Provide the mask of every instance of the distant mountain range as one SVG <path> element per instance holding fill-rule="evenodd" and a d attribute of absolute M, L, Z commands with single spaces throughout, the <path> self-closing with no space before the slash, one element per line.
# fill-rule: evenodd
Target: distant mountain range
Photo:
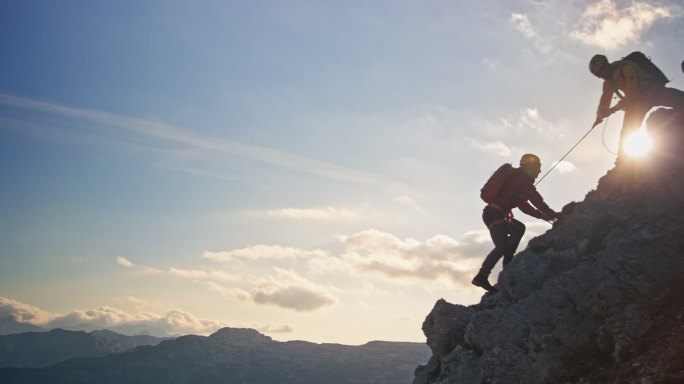
<path fill-rule="evenodd" d="M 59 329 L 49 331 L 31 332 L 0 336 L 0 368 L 9 367 L 39 368 L 49 366 L 76 357 L 89 357 L 104 356 L 109 354 L 127 351 L 142 345 L 157 345 L 163 340 L 149 336 L 126 336 L 106 330 L 95 331 L 88 333 L 81 331 L 70 331 Z"/>
<path fill-rule="evenodd" d="M 173 340 L 166 340 L 155 346 L 138 346 L 134 350 L 125 352 L 114 351 L 112 338 L 80 332 L 77 337 L 88 336 L 101 342 L 89 345 L 93 354 L 110 349 L 112 353 L 100 357 L 74 358 L 43 369 L 13 368 L 0 369 L 0 382 L 5 384 L 18 383 L 26 384 L 37 383 L 97 383 L 101 384 L 118 383 L 172 384 L 189 383 L 312 384 L 371 384 L 411 384 L 416 366 L 430 358 L 430 349 L 422 343 L 383 342 L 375 341 L 359 346 L 350 346 L 335 344 L 318 344 L 301 341 L 278 342 L 251 329 L 224 328 L 209 336 L 183 336 Z M 51 331 L 56 335 L 68 335 L 61 331 Z"/>
<path fill-rule="evenodd" d="M 100 330 L 101 327 L 91 324 L 78 324 L 65 327 L 58 325 L 56 327 L 44 328 L 26 323 L 19 322 L 12 316 L 0 317 L 0 335 L 4 335 L 15 334 L 25 332 L 36 332 L 47 331 L 54 328 L 62 328 L 75 331 L 81 331 L 90 332 Z M 161 328 L 152 326 L 149 324 L 125 324 L 117 326 L 110 327 L 109 330 L 116 333 L 124 335 L 149 335 L 158 338 L 172 338 L 180 335 L 171 335 Z"/>
<path fill-rule="evenodd" d="M 4 335 L 35 331 L 46 331 L 46 329 L 33 325 L 16 321 L 14 317 L 10 316 L 0 318 L 0 335 Z"/>

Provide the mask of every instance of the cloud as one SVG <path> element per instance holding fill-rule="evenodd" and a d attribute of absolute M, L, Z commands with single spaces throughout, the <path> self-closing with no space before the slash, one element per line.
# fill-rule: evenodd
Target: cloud
<path fill-rule="evenodd" d="M 0 105 L 54 115 L 78 121 L 88 122 L 93 128 L 91 134 L 103 135 L 102 141 L 114 142 L 122 140 L 122 132 L 132 135 L 128 141 L 144 148 L 147 142 L 154 152 L 158 153 L 159 143 L 182 145 L 186 148 L 177 160 L 187 161 L 191 158 L 213 154 L 233 156 L 260 163 L 345 182 L 367 184 L 384 184 L 392 182 L 379 175 L 307 158 L 277 150 L 273 148 L 251 145 L 219 138 L 199 135 L 194 132 L 155 121 L 101 111 L 70 107 L 0 93 Z M 176 168 L 182 171 L 198 168 L 181 165 Z M 179 153 L 167 150 L 166 154 Z M 205 170 L 205 174 L 210 175 L 211 171 Z M 189 152 L 193 156 L 186 156 Z"/>
<path fill-rule="evenodd" d="M 496 71 L 498 68 L 500 64 L 501 60 L 500 58 L 495 58 L 495 59 L 487 57 L 483 59 L 483 63 L 488 69 L 492 71 Z"/>
<path fill-rule="evenodd" d="M 212 281 L 208 281 L 204 282 L 199 280 L 199 283 L 204 285 L 214 292 L 222 296 L 234 298 L 240 301 L 248 301 L 252 299 L 250 293 L 242 289 L 235 287 L 227 287 L 219 284 Z"/>
<path fill-rule="evenodd" d="M 619 9 L 614 0 L 600 0 L 597 2 L 589 5 L 584 9 L 579 22 L 572 33 L 571 37 L 587 45 L 609 50 L 614 50 L 639 43 L 642 33 L 649 28 L 659 19 L 673 16 L 673 9 L 663 6 L 659 6 L 640 1 L 634 1 L 628 6 Z"/>
<path fill-rule="evenodd" d="M 146 327 L 162 329 L 166 333 L 174 335 L 183 334 L 208 334 L 226 325 L 216 321 L 199 319 L 187 312 L 177 309 L 171 310 L 164 316 L 151 313 L 133 315 L 112 307 L 103 306 L 90 310 L 75 310 L 68 314 L 57 318 L 47 324 L 50 328 L 81 329 L 90 327 L 101 328 L 119 328 L 129 326 L 137 326 L 139 330 Z"/>
<path fill-rule="evenodd" d="M 119 256 L 116 258 L 116 262 L 117 264 L 126 268 L 130 268 L 134 266 L 134 264 L 126 258 L 121 256 Z"/>
<path fill-rule="evenodd" d="M 290 333 L 294 332 L 294 328 L 289 325 L 273 325 L 267 324 L 269 325 L 259 326 L 252 326 L 252 328 L 254 328 L 263 333 L 269 334 L 278 333 Z"/>
<path fill-rule="evenodd" d="M 211 260 L 229 263 L 238 260 L 284 260 L 305 259 L 315 257 L 325 257 L 330 254 L 326 251 L 317 249 L 313 250 L 305 250 L 293 247 L 289 247 L 276 245 L 254 245 L 248 247 L 229 251 L 215 252 L 208 251 L 204 252 L 203 257 Z"/>
<path fill-rule="evenodd" d="M 152 308 L 152 307 L 156 306 L 144 299 L 139 298 L 131 296 L 126 296 L 124 297 L 119 298 L 119 302 L 120 301 L 129 305 L 139 310 Z"/>
<path fill-rule="evenodd" d="M 236 275 L 231 274 L 218 270 L 190 270 L 179 268 L 171 267 L 168 272 L 172 276 L 200 280 L 215 280 L 222 281 L 233 282 L 241 280 L 241 277 Z"/>
<path fill-rule="evenodd" d="M 576 171 L 577 167 L 572 163 L 564 160 L 559 163 L 560 162 L 554 162 L 553 165 L 555 165 L 555 169 L 556 169 L 561 173 L 570 173 Z"/>
<path fill-rule="evenodd" d="M 535 107 L 521 108 L 507 115 L 496 117 L 494 121 L 486 120 L 476 123 L 480 127 L 480 131 L 486 133 L 488 137 L 496 138 L 496 140 L 483 140 L 486 144 L 476 141 L 470 142 L 474 147 L 489 151 L 492 153 L 502 154 L 511 149 L 509 146 L 502 143 L 520 139 L 521 135 L 527 136 L 532 133 L 536 133 L 540 135 L 545 135 L 558 136 L 563 131 L 557 125 L 545 119 L 544 115 Z"/>
<path fill-rule="evenodd" d="M 11 316 L 18 322 L 23 323 L 27 323 L 35 325 L 42 325 L 46 324 L 58 316 L 58 315 L 45 311 L 39 308 L 4 297 L 0 297 L 0 318 Z"/>
<path fill-rule="evenodd" d="M 511 16 L 510 21 L 518 31 L 528 38 L 534 38 L 538 36 L 538 35 L 534 28 L 530 22 L 528 16 L 524 14 L 517 13 L 513 13 Z"/>
<path fill-rule="evenodd" d="M 370 229 L 353 235 L 342 238 L 345 248 L 342 257 L 357 269 L 363 272 L 377 274 L 393 279 L 403 279 L 408 278 L 431 281 L 443 279 L 464 282 L 476 266 L 468 257 L 464 258 L 464 245 L 446 235 L 436 235 L 424 242 L 413 239 L 401 239 L 391 234 L 374 229 Z"/>
<path fill-rule="evenodd" d="M 422 213 L 426 212 L 425 211 L 415 200 L 414 198 L 404 195 L 400 195 L 402 196 L 398 196 L 393 200 L 397 203 L 401 204 L 401 205 L 409 208 L 414 211 Z"/>
<path fill-rule="evenodd" d="M 308 280 L 292 271 L 280 269 L 276 268 L 276 276 L 266 277 L 256 288 L 252 298 L 255 303 L 273 305 L 301 312 L 307 312 L 316 310 L 330 305 L 337 304 L 338 300 L 324 288 Z"/>
<path fill-rule="evenodd" d="M 156 320 L 153 324 L 174 335 L 197 334 L 205 335 L 210 334 L 221 328 L 226 326 L 226 324 L 222 322 L 197 318 L 188 312 L 180 310 L 171 310 L 164 316 Z"/>
<path fill-rule="evenodd" d="M 476 140 L 471 141 L 471 146 L 484 152 L 493 154 L 504 157 L 509 157 L 513 151 L 508 146 L 500 141 L 486 142 L 483 143 Z"/>
<path fill-rule="evenodd" d="M 303 312 L 316 310 L 328 305 L 336 304 L 337 300 L 333 297 L 326 293 L 318 291 L 314 291 L 304 287 L 289 286 L 287 287 L 281 287 L 264 291 L 255 292 L 253 299 L 255 303 L 262 304 L 270 304 L 285 308 Z"/>
<path fill-rule="evenodd" d="M 355 219 L 362 217 L 359 213 L 346 209 L 342 209 L 331 207 L 324 207 L 320 208 L 311 208 L 307 209 L 291 208 L 286 208 L 255 213 L 259 216 L 300 220 L 323 221 L 335 221 Z"/>

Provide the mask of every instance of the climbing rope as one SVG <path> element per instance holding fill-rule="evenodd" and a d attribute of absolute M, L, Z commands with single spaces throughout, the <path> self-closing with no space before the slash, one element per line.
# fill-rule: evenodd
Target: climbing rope
<path fill-rule="evenodd" d="M 613 155 L 617 155 L 617 152 L 612 150 L 607 146 L 605 138 L 606 127 L 608 118 L 606 118 L 606 122 L 603 124 L 602 133 L 602 142 L 604 149 L 608 152 Z"/>
<path fill-rule="evenodd" d="M 558 164 L 579 145 L 582 140 L 587 137 L 592 130 L 597 126 L 593 125 L 579 140 L 570 150 L 566 153 L 535 183 L 535 186 L 539 184 Z M 606 117 L 603 126 L 603 130 L 605 134 L 605 128 L 607 124 L 609 117 Z M 610 151 L 605 144 L 604 140 L 604 146 L 610 153 Z"/>

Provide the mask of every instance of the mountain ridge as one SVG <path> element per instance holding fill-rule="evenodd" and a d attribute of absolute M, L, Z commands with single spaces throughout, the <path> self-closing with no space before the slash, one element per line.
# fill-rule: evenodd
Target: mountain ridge
<path fill-rule="evenodd" d="M 223 328 L 209 336 L 186 335 L 173 340 L 165 340 L 155 346 L 140 346 L 130 351 L 100 357 L 74 358 L 47 368 L 37 369 L 8 368 L 0 369 L 0 382 L 8 384 L 15 383 L 122 383 L 218 383 L 233 382 L 299 384 L 326 382 L 330 384 L 397 383 L 409 383 L 416 365 L 428 358 L 430 351 L 424 343 L 392 342 L 372 342 L 359 346 L 351 346 L 335 344 L 319 344 L 303 341 L 276 341 L 252 329 Z"/>
<path fill-rule="evenodd" d="M 72 331 L 60 329 L 54 329 L 49 331 L 29 332 L 0 336 L 0 368 L 11 367 L 42 368 L 76 357 L 91 357 L 100 356 L 127 351 L 142 345 L 156 345 L 162 340 L 148 336 L 126 336 L 106 330 L 95 331 L 88 333 L 81 331 Z"/>

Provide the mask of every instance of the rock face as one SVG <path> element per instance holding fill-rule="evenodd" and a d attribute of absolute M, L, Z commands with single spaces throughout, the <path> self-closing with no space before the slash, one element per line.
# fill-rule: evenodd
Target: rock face
<path fill-rule="evenodd" d="M 225 328 L 208 337 L 198 336 L 185 336 L 162 342 L 156 346 L 139 347 L 133 351 L 113 354 L 99 358 L 73 359 L 44 369 L 29 369 L 7 368 L 0 370 L 0 382 L 4 384 L 19 383 L 23 384 L 40 383 L 97 383 L 101 384 L 128 383 L 155 384 L 194 383 L 311 384 L 365 384 L 410 383 L 415 366 L 429 357 L 430 350 L 422 343 L 371 342 L 361 346 L 349 346 L 333 344 L 316 344 L 302 341 L 278 342 L 251 329 L 235 329 Z"/>
<path fill-rule="evenodd" d="M 424 322 L 423 329 L 433 354 L 428 363 L 416 369 L 414 384 L 479 383 L 598 383 L 684 383 L 684 232 L 684 119 L 672 111 L 659 110 L 649 118 L 649 130 L 656 140 L 656 151 L 646 160 L 621 162 L 600 180 L 596 190 L 589 192 L 583 202 L 569 204 L 563 208 L 564 218 L 545 234 L 534 239 L 499 275 L 497 294 L 485 294 L 479 304 L 466 307 L 439 300 Z"/>

